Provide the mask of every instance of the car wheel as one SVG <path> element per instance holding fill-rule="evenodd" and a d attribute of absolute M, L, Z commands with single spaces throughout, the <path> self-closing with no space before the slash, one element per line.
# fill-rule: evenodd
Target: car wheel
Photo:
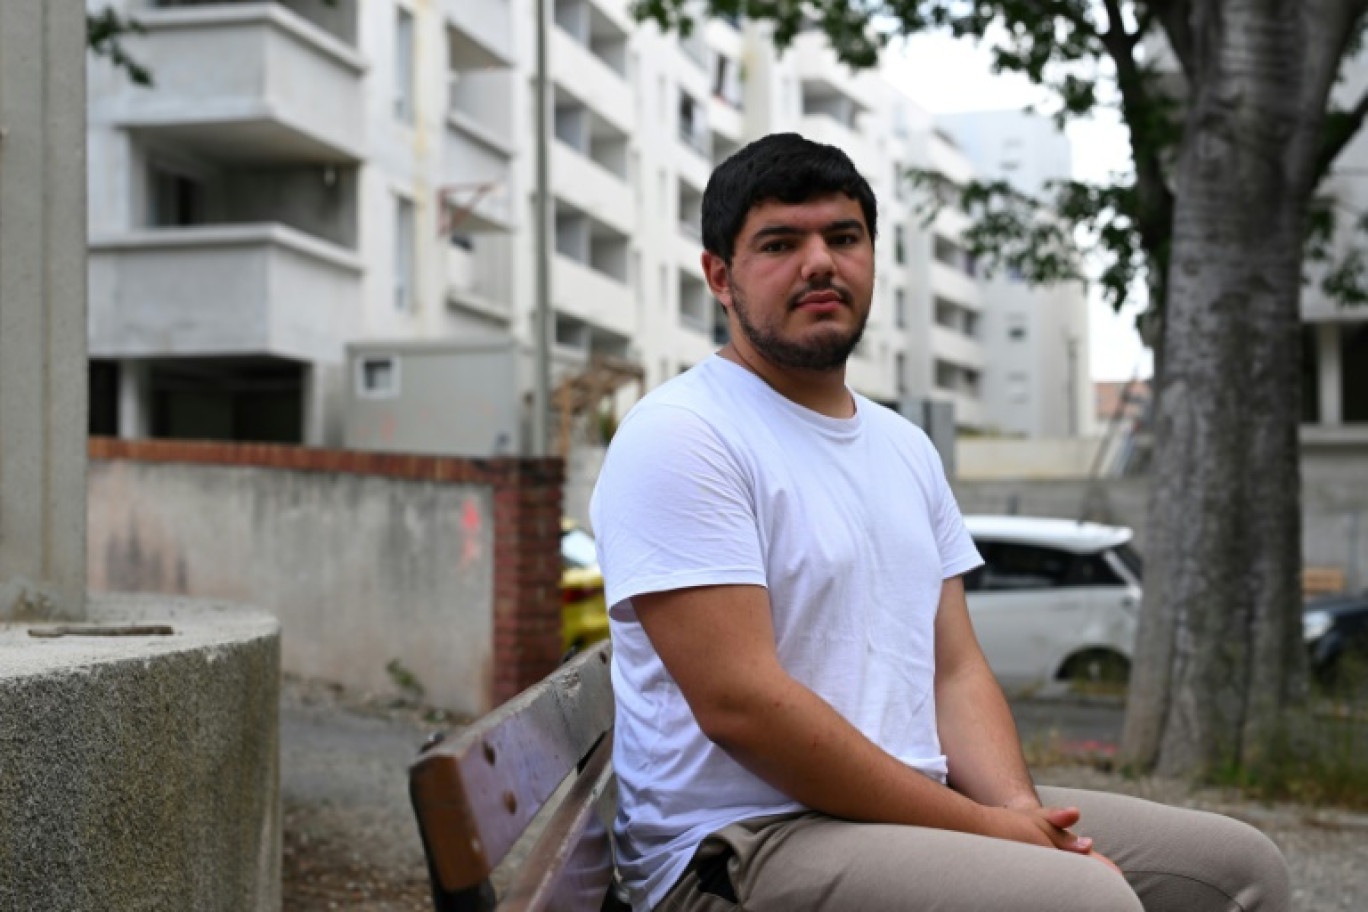
<path fill-rule="evenodd" d="M 1088 687 L 1114 688 L 1123 687 L 1128 683 L 1131 663 L 1127 657 L 1115 651 L 1106 649 L 1089 649 L 1071 656 L 1064 662 L 1057 677 L 1076 685 Z"/>

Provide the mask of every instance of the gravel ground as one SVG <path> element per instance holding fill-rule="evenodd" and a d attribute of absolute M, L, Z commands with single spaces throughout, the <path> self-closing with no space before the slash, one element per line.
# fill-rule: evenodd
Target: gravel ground
<path fill-rule="evenodd" d="M 453 721 L 428 722 L 425 711 L 385 698 L 348 693 L 326 685 L 287 679 L 281 694 L 282 787 L 284 807 L 283 912 L 318 912 L 341 909 L 369 912 L 417 912 L 431 909 L 421 846 L 408 801 L 405 769 L 430 730 L 453 728 Z M 1111 790 L 1169 803 L 1215 810 L 1245 820 L 1268 834 L 1282 848 L 1292 870 L 1295 912 L 1363 912 L 1368 909 L 1368 815 L 1290 805 L 1267 805 L 1248 802 L 1229 790 L 1192 790 L 1179 783 L 1155 779 L 1129 780 L 1087 765 L 1057 765 L 1035 770 L 1040 783 Z M 1022 721 L 1023 739 L 1047 735 L 1031 728 L 1043 714 L 1036 708 Z"/>

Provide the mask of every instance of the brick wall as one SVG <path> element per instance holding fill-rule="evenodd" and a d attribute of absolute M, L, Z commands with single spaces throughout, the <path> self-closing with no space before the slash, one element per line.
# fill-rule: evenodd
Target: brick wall
<path fill-rule="evenodd" d="M 312 449 L 290 446 L 220 442 L 91 438 L 89 445 L 90 460 L 180 463 L 381 476 L 395 479 L 484 486 L 491 490 L 494 507 L 493 700 L 500 703 L 538 680 L 555 667 L 561 651 L 559 582 L 561 571 L 559 545 L 564 469 L 562 459 L 470 458 L 425 456 L 372 452 Z"/>

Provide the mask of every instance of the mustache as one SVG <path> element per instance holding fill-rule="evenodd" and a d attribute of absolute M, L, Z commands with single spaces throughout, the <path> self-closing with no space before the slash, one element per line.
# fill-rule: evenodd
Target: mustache
<path fill-rule="evenodd" d="M 789 309 L 796 308 L 801 300 L 808 295 L 818 292 L 834 292 L 847 307 L 851 306 L 853 301 L 853 295 L 848 289 L 829 280 L 809 283 L 803 288 L 790 297 L 788 304 Z"/>

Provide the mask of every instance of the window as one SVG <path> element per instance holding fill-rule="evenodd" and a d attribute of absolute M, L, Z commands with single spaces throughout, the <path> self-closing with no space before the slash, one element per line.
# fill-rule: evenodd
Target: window
<path fill-rule="evenodd" d="M 1007 334 L 1009 339 L 1013 341 L 1023 341 L 1027 336 L 1026 321 L 1024 315 L 1009 315 L 1009 320 Z"/>
<path fill-rule="evenodd" d="M 899 352 L 895 354 L 894 362 L 895 380 L 895 387 L 897 394 L 901 399 L 907 392 L 906 373 L 906 357 L 904 353 Z"/>
<path fill-rule="evenodd" d="M 715 97 L 734 108 L 741 109 L 743 102 L 743 96 L 740 77 L 740 66 L 738 60 L 719 53 L 715 59 L 712 90 Z"/>
<path fill-rule="evenodd" d="M 1043 589 L 1060 587 L 1121 586 L 1126 584 L 1101 553 L 1075 554 L 1048 547 L 1004 542 L 980 541 L 975 543 L 985 561 L 984 566 L 965 576 L 965 590 L 1002 591 Z"/>
<path fill-rule="evenodd" d="M 205 220 L 205 191 L 202 181 L 181 172 L 154 165 L 150 170 L 149 223 L 155 227 L 173 227 L 203 224 Z"/>
<path fill-rule="evenodd" d="M 394 236 L 394 301 L 396 310 L 404 312 L 414 309 L 415 235 L 415 212 L 413 202 L 401 196 L 396 196 Z"/>
<path fill-rule="evenodd" d="M 1063 585 L 1076 587 L 1097 586 L 1122 586 L 1126 584 L 1101 554 L 1081 554 L 1075 556 Z"/>
<path fill-rule="evenodd" d="M 895 262 L 900 265 L 906 263 L 905 231 L 903 225 L 895 225 L 894 240 L 894 252 Z"/>
<path fill-rule="evenodd" d="M 705 109 L 697 100 L 682 90 L 679 96 L 679 136 L 681 141 L 710 158 L 712 152 L 706 120 Z"/>
<path fill-rule="evenodd" d="M 400 384 L 399 363 L 395 356 L 362 357 L 357 363 L 356 386 L 358 397 L 365 399 L 381 399 L 396 398 L 399 394 Z"/>
<path fill-rule="evenodd" d="M 1113 551 L 1138 582 L 1143 579 L 1143 562 L 1139 553 L 1128 543 L 1123 543 L 1111 549 Z"/>
<path fill-rule="evenodd" d="M 397 118 L 406 123 L 412 123 L 414 119 L 414 16 L 407 10 L 401 7 L 397 11 L 395 26 L 395 39 L 394 52 L 395 66 L 394 111 Z"/>
<path fill-rule="evenodd" d="M 1051 548 L 1003 542 L 978 542 L 977 546 L 985 562 L 980 578 L 975 581 L 976 587 L 986 591 L 1049 588 L 1064 585 L 1070 568 L 1072 554 Z"/>
<path fill-rule="evenodd" d="M 905 328 L 907 324 L 906 307 L 906 295 L 904 289 L 898 288 L 894 290 L 894 310 L 895 326 L 898 328 Z"/>

